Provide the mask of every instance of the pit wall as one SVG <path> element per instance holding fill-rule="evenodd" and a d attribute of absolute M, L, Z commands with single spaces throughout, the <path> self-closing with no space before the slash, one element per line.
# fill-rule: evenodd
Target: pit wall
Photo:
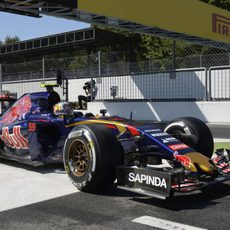
<path fill-rule="evenodd" d="M 131 111 L 133 119 L 138 120 L 142 120 L 169 121 L 175 119 L 179 117 L 188 116 L 199 118 L 205 122 L 216 123 L 230 123 L 230 102 L 223 102 L 217 101 L 219 102 L 92 102 L 88 103 L 88 112 L 91 112 L 95 114 L 99 114 L 101 109 L 105 109 L 108 111 L 107 115 L 118 115 L 126 118 L 130 118 Z"/>
<path fill-rule="evenodd" d="M 229 68 L 226 70 L 211 70 L 212 83 L 210 88 L 211 92 L 209 92 L 207 88 L 208 97 L 214 101 L 180 102 L 137 102 L 121 102 L 123 101 L 116 102 L 106 101 L 106 99 L 110 99 L 106 93 L 110 88 L 109 86 L 99 92 L 96 100 L 104 100 L 104 102 L 93 102 L 88 104 L 88 112 L 92 112 L 97 115 L 101 109 L 108 109 L 108 115 L 117 115 L 129 118 L 132 111 L 133 113 L 133 119 L 142 120 L 146 120 L 169 121 L 178 117 L 185 116 L 191 116 L 196 117 L 206 122 L 219 123 L 224 123 L 228 122 L 230 125 L 230 101 L 222 101 L 225 100 L 229 100 L 230 96 L 229 95 L 230 90 L 229 88 L 230 70 Z M 30 92 L 44 91 L 45 89 L 40 87 L 41 82 L 45 79 L 36 79 L 38 80 L 32 80 L 9 82 L 5 82 L 1 85 L 3 90 L 8 90 L 11 92 L 16 92 L 19 97 L 25 93 Z M 78 95 L 85 95 L 83 88 L 85 82 L 90 80 L 90 78 L 86 79 L 71 79 L 69 82 L 69 101 L 74 102 L 78 101 Z M 202 85 L 200 80 L 203 72 L 193 73 L 194 75 L 195 82 L 199 82 L 198 85 Z M 167 91 L 160 90 L 160 99 L 168 98 Z M 62 100 L 65 100 L 65 96 L 62 93 L 62 89 L 60 88 L 55 89 L 60 95 Z M 45 78 L 46 83 L 55 83 L 57 79 L 46 79 Z M 189 85 L 197 90 L 197 86 L 193 81 L 189 81 Z M 194 91 L 195 98 L 203 99 L 197 93 L 201 91 Z M 134 91 L 134 85 L 129 85 L 128 91 L 130 92 Z M 97 86 L 102 88 L 102 81 L 97 80 Z M 182 91 L 180 90 L 185 88 L 180 86 L 178 91 L 174 88 L 174 92 Z M 177 94 L 171 94 L 172 97 L 177 98 Z M 119 84 L 119 93 L 123 92 Z M 167 85 L 165 81 L 162 85 L 163 86 Z M 111 80 L 112 85 L 116 83 Z M 169 79 L 169 81 L 175 81 L 173 79 Z M 153 90 L 151 91 L 155 92 L 158 90 Z M 185 96 L 181 94 L 182 95 L 181 99 Z M 107 98 L 103 99 L 104 95 Z M 149 97 L 143 97 L 147 99 Z"/>

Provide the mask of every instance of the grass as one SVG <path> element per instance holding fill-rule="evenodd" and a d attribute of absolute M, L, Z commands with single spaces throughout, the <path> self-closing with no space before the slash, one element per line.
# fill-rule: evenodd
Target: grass
<path fill-rule="evenodd" d="M 230 149 L 230 142 L 218 142 L 214 143 L 214 151 L 217 149 L 223 148 L 226 149 Z"/>

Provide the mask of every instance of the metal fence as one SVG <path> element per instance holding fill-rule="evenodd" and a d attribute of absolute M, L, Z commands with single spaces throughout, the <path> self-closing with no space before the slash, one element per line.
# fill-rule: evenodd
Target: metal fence
<path fill-rule="evenodd" d="M 230 53 L 226 53 L 211 55 L 188 56 L 184 58 L 176 58 L 177 70 L 172 70 L 172 59 L 149 60 L 144 62 L 126 62 L 123 56 L 118 53 L 99 53 L 85 56 L 69 57 L 53 59 L 44 59 L 37 61 L 14 64 L 1 65 L 0 76 L 2 83 L 2 88 L 7 89 L 14 92 L 17 91 L 19 96 L 23 93 L 37 91 L 41 90 L 40 85 L 40 81 L 55 81 L 57 70 L 61 69 L 65 78 L 71 80 L 70 89 L 72 86 L 72 93 L 83 93 L 82 86 L 85 78 L 94 78 L 97 80 L 98 90 L 97 100 L 194 100 L 230 100 Z"/>
<path fill-rule="evenodd" d="M 3 65 L 3 81 L 9 81 L 33 79 L 48 78 L 55 77 L 58 69 L 62 69 L 66 77 L 70 79 L 114 75 L 122 75 L 137 74 L 158 71 L 168 71 L 174 69 L 175 66 L 176 69 L 195 68 L 203 67 L 208 68 L 215 66 L 226 66 L 230 65 L 230 53 L 225 53 L 209 55 L 195 55 L 183 57 L 177 57 L 175 63 L 174 67 L 172 63 L 172 58 L 162 59 L 154 59 L 138 62 L 127 62 L 123 54 L 121 53 L 105 53 L 99 52 L 96 54 L 72 57 L 67 57 L 52 59 L 48 59 L 44 58 L 39 61 Z"/>
<path fill-rule="evenodd" d="M 175 71 L 171 71 L 157 72 L 145 74 L 135 74 L 123 76 L 116 76 L 102 77 L 97 79 L 98 91 L 97 100 L 117 100 L 121 101 L 132 100 L 147 100 L 151 101 L 170 100 L 194 100 L 206 100 L 207 96 L 207 72 L 205 68 L 198 68 L 194 69 L 182 69 Z"/>
<path fill-rule="evenodd" d="M 230 65 L 228 66 L 220 66 L 212 67 L 208 70 L 209 82 L 210 82 L 209 87 L 209 100 L 230 100 Z"/>
<path fill-rule="evenodd" d="M 180 101 L 191 101 L 230 100 L 230 66 L 223 66 L 221 67 L 212 67 L 208 69 L 204 68 L 181 69 L 174 71 L 165 71 L 139 74 L 108 76 L 98 76 L 94 78 L 97 84 L 98 90 L 96 101 L 103 101 L 107 100 L 114 101 Z M 46 83 L 55 82 L 56 78 L 41 78 L 41 79 L 10 81 L 6 81 L 2 83 L 2 89 L 17 93 L 18 97 L 27 92 L 33 92 L 45 90 L 46 89 L 40 88 L 40 83 L 45 80 Z M 84 93 L 82 88 L 85 82 L 91 79 L 82 77 L 77 79 L 69 79 L 69 97 L 70 101 L 77 101 L 77 96 Z M 64 100 L 63 90 L 59 87 L 57 90 Z"/>

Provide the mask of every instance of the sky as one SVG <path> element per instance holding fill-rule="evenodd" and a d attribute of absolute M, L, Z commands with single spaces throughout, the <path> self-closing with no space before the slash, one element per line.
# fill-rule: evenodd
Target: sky
<path fill-rule="evenodd" d="M 6 13 L 1 12 L 0 15 L 1 28 L 0 31 L 0 41 L 4 41 L 7 35 L 12 36 L 18 36 L 21 41 L 49 35 L 70 31 L 86 28 L 90 27 L 90 24 L 82 23 L 77 21 L 58 18 L 54 17 L 46 16 L 42 16 L 42 18 L 36 18 Z"/>

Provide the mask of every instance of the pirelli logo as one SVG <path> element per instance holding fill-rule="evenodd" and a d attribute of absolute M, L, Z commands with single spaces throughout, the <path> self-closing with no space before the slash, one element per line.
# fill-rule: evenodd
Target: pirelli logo
<path fill-rule="evenodd" d="M 230 18 L 226 17 L 213 13 L 212 16 L 212 29 L 214 33 L 216 33 L 226 36 L 230 38 Z"/>

